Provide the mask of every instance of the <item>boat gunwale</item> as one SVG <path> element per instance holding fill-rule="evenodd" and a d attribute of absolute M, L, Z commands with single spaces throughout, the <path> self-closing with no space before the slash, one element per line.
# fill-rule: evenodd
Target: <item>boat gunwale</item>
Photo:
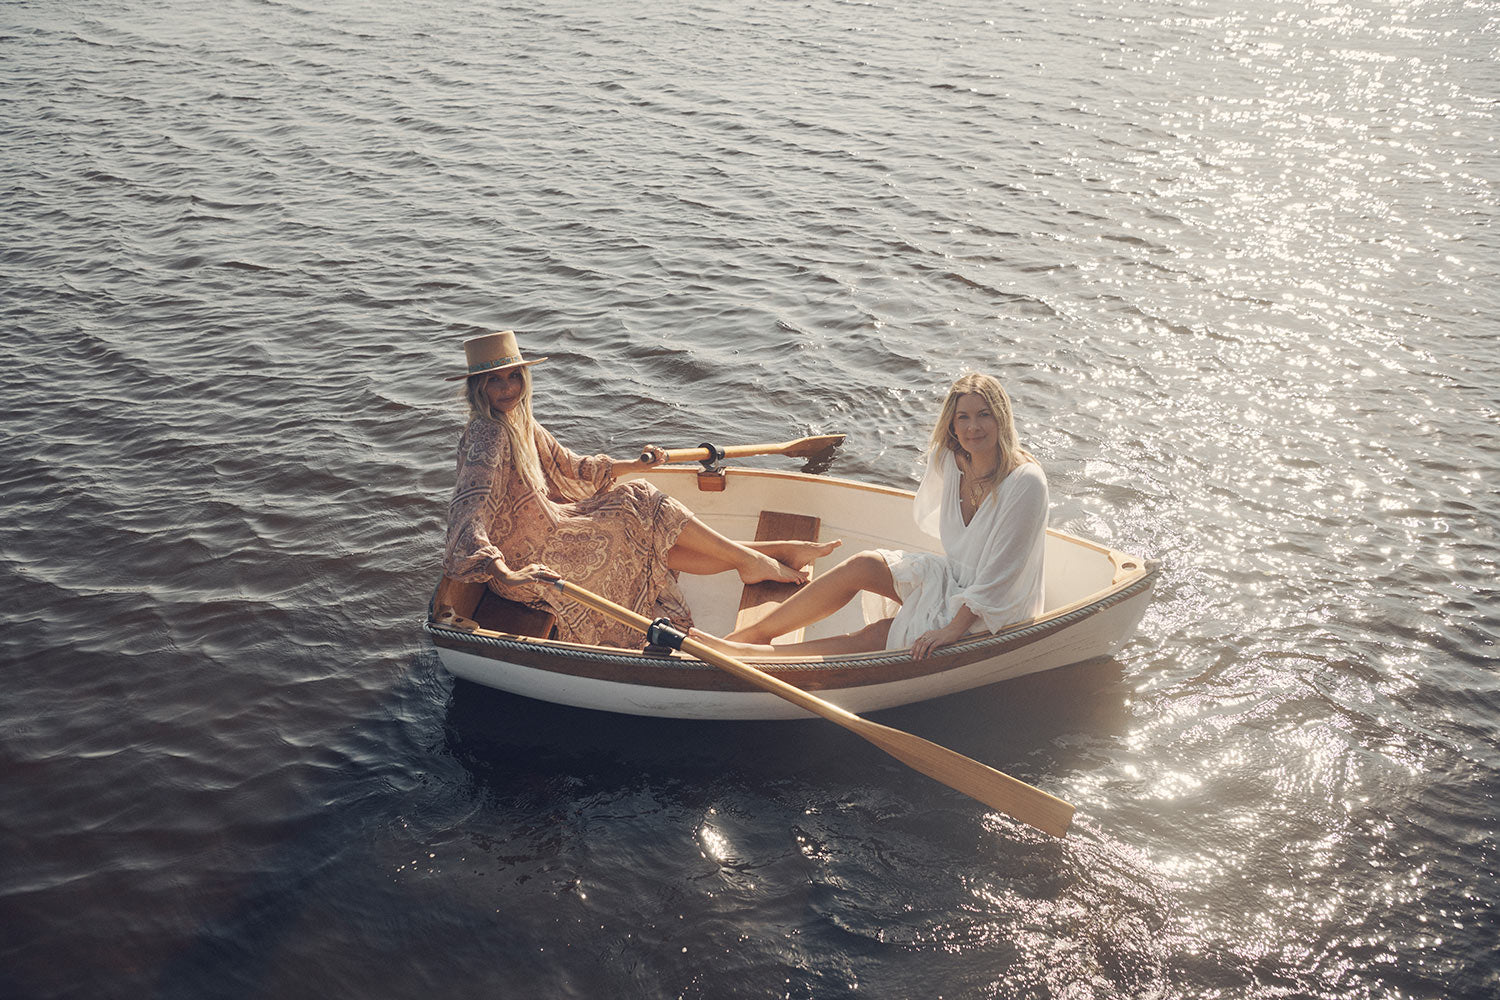
<path fill-rule="evenodd" d="M 722 470 L 726 479 L 742 477 L 784 479 L 800 482 L 810 482 L 910 498 L 915 498 L 915 492 L 904 488 L 865 482 L 830 475 L 783 470 L 729 466 Z M 661 474 L 698 476 L 704 472 L 700 467 L 684 465 L 667 465 L 653 467 L 645 472 L 629 474 L 622 481 L 637 479 L 649 479 L 650 475 Z"/>
<path fill-rule="evenodd" d="M 821 656 L 747 656 L 742 659 L 809 689 L 833 689 L 938 675 L 1036 642 L 1150 589 L 1161 571 L 1159 563 L 1050 527 L 1046 533 L 1070 544 L 1077 545 L 1109 558 L 1115 572 L 1109 585 L 1037 617 L 1013 624 L 995 633 L 974 632 L 920 661 L 911 658 L 910 647 Z M 488 629 L 468 629 L 435 621 L 437 593 L 435 588 L 423 628 L 439 646 L 558 675 L 602 678 L 646 687 L 679 686 L 717 690 L 754 690 L 748 685 L 681 651 L 649 652 L 643 649 L 578 644 Z M 731 467 L 724 470 L 726 476 L 787 480 L 908 498 L 916 495 L 910 490 L 823 475 L 787 471 Z M 675 476 L 699 474 L 693 466 L 669 466 L 650 470 Z M 482 649 L 519 653 L 530 662 L 522 664 L 484 653 Z M 633 674 L 582 668 L 589 666 L 629 667 Z"/>
<path fill-rule="evenodd" d="M 834 689 L 932 676 L 1037 642 L 1151 589 L 1160 573 L 1159 564 L 1148 562 L 1145 569 L 1095 596 L 1042 617 L 1014 624 L 994 634 L 976 634 L 922 660 L 912 659 L 909 648 L 817 657 L 744 657 L 767 672 L 791 680 L 808 689 Z M 483 629 L 469 630 L 428 620 L 423 629 L 443 647 L 483 655 L 475 647 L 523 654 L 534 663 L 516 665 L 561 675 L 587 677 L 604 674 L 578 667 L 606 665 L 631 668 L 635 675 L 608 673 L 610 680 L 647 687 L 663 687 L 655 679 L 676 681 L 668 686 L 728 690 L 753 690 L 750 686 L 684 653 L 657 654 L 614 647 L 580 645 Z"/>

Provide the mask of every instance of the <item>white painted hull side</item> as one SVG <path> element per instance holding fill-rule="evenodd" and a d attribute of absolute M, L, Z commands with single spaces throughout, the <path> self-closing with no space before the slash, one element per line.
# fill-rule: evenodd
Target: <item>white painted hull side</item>
<path fill-rule="evenodd" d="M 775 695 L 758 691 L 704 691 L 619 682 L 534 667 L 491 656 L 438 647 L 444 667 L 455 676 L 491 688 L 562 705 L 636 715 L 686 719 L 761 720 L 804 718 L 808 714 Z M 863 713 L 914 703 L 1113 654 L 1129 639 L 1151 600 L 1149 588 L 1019 649 L 932 674 L 890 682 L 816 691 L 820 697 L 852 712 Z M 758 661 L 763 668 L 774 661 Z"/>

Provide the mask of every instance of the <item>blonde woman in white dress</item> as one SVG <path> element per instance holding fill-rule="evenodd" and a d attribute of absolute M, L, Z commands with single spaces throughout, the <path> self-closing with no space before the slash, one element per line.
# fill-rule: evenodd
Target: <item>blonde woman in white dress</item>
<path fill-rule="evenodd" d="M 1009 399 L 997 378 L 972 373 L 957 380 L 944 402 L 931 439 L 926 470 L 913 505 L 918 526 L 941 541 L 943 554 L 874 549 L 857 553 L 801 589 L 760 622 L 719 639 L 694 629 L 693 636 L 734 655 L 823 655 L 910 647 L 918 660 L 974 631 L 991 632 L 1041 614 L 1043 597 L 1043 555 L 1048 506 L 1047 482 L 1039 463 L 1020 446 Z M 784 645 L 771 645 L 771 639 L 828 617 L 863 591 L 866 627 L 851 633 Z"/>

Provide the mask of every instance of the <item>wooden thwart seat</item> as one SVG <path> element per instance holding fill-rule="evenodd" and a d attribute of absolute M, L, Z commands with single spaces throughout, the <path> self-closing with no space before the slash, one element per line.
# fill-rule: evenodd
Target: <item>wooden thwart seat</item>
<path fill-rule="evenodd" d="M 557 617 L 548 610 L 533 608 L 496 595 L 481 582 L 459 582 L 443 576 L 434 599 L 435 621 L 459 628 L 470 629 L 478 627 L 511 634 L 545 639 L 551 637 Z"/>
<path fill-rule="evenodd" d="M 784 601 L 799 588 L 798 584 L 770 581 L 744 585 L 735 625 L 736 629 L 744 628 L 765 618 L 776 605 Z M 803 515 L 766 510 L 760 513 L 754 541 L 796 540 L 815 541 L 820 530 L 820 518 Z M 802 639 L 803 630 L 799 629 L 782 637 L 783 642 L 796 642 Z"/>

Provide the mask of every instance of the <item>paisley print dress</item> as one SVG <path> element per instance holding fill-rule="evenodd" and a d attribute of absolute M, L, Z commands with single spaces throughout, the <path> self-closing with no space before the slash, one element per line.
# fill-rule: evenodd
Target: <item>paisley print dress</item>
<path fill-rule="evenodd" d="M 650 618 L 668 616 L 681 628 L 691 624 L 691 615 L 677 583 L 676 573 L 667 567 L 667 554 L 692 514 L 682 505 L 644 482 L 615 483 L 607 456 L 577 457 L 538 424 L 534 440 L 547 488 L 545 495 L 530 486 L 518 472 L 503 426 L 477 417 L 468 423 L 458 445 L 457 482 L 450 506 L 443 572 L 457 581 L 484 581 L 500 596 L 535 607 L 548 606 L 558 617 L 558 640 L 639 649 L 645 641 L 638 632 L 539 584 L 508 585 L 491 580 L 492 561 L 497 557 L 514 570 L 533 562 L 545 564 L 566 578 Z"/>

